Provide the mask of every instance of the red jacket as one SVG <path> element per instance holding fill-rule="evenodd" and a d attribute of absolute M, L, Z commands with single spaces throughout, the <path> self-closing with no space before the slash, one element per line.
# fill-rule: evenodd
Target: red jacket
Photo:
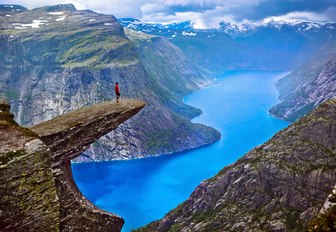
<path fill-rule="evenodd" d="M 116 94 L 120 94 L 119 86 L 116 84 L 115 87 L 115 92 Z"/>

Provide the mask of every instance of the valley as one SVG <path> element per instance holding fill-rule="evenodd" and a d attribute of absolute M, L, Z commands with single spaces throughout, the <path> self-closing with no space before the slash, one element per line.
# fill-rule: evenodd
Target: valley
<path fill-rule="evenodd" d="M 125 161 L 117 161 L 98 163 L 72 164 L 72 168 L 75 180 L 82 193 L 97 206 L 105 210 L 116 213 L 125 219 L 124 232 L 129 231 L 164 216 L 170 210 L 188 198 L 191 191 L 201 182 L 211 177 L 224 167 L 234 162 L 254 147 L 268 140 L 279 130 L 287 126 L 286 122 L 272 117 L 266 111 L 277 102 L 277 92 L 273 84 L 287 72 L 266 71 L 236 71 L 227 73 L 217 78 L 214 85 L 195 92 L 185 97 L 185 103 L 201 109 L 204 113 L 192 121 L 216 128 L 222 135 L 221 140 L 212 145 L 189 151 L 172 154 L 165 156 Z"/>
<path fill-rule="evenodd" d="M 122 231 L 174 232 L 179 231 L 302 231 L 335 231 L 336 109 L 336 24 L 330 17 L 336 9 L 333 4 L 322 10 L 290 11 L 282 15 L 240 20 L 229 19 L 232 15 L 225 16 L 221 22 L 211 13 L 223 8 L 210 4 L 175 5 L 167 2 L 144 4 L 139 10 L 144 14 L 154 10 L 151 16 L 159 22 L 142 21 L 132 18 L 116 17 L 102 8 L 96 12 L 76 3 L 32 7 L 10 4 L 0 4 L 0 172 L 1 179 L 0 231 Z M 172 21 L 173 17 L 188 15 L 187 8 L 194 12 L 189 16 L 195 20 L 195 14 L 204 14 L 216 21 L 217 26 L 212 28 L 198 20 Z M 114 88 L 115 82 L 119 83 L 121 94 L 120 104 L 116 102 Z M 250 8 L 262 6 L 268 2 L 263 1 Z"/>

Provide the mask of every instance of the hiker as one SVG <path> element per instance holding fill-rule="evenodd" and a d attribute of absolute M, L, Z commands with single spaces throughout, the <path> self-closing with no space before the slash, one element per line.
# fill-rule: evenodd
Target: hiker
<path fill-rule="evenodd" d="M 120 93 L 118 82 L 116 82 L 115 87 L 116 101 L 118 103 L 119 103 Z"/>

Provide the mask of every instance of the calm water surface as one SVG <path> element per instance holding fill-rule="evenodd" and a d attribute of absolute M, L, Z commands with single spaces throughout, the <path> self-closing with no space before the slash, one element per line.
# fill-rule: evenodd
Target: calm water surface
<path fill-rule="evenodd" d="M 277 101 L 277 92 L 274 86 L 275 81 L 286 74 L 284 72 L 270 71 L 234 71 L 225 74 L 217 78 L 215 85 L 203 89 L 185 97 L 185 103 L 201 108 L 204 113 L 192 121 L 212 126 L 221 132 L 222 136 L 220 141 L 212 145 L 190 151 L 159 157 L 136 160 L 78 164 L 72 164 L 74 178 L 81 192 L 97 206 L 103 209 L 117 214 L 123 217 L 126 222 L 122 231 L 126 232 L 160 218 L 183 201 L 187 199 L 196 186 L 202 181 L 213 176 L 225 166 L 234 162 L 247 152 L 257 145 L 261 144 L 270 138 L 278 131 L 288 125 L 288 123 L 270 116 L 267 112 Z"/>

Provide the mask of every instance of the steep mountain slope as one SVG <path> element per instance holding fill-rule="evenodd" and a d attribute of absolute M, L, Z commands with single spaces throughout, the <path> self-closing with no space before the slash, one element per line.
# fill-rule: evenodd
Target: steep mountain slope
<path fill-rule="evenodd" d="M 309 115 L 276 134 L 273 138 L 264 144 L 255 148 L 235 163 L 223 169 L 214 177 L 201 183 L 191 195 L 189 199 L 167 214 L 164 218 L 138 230 L 139 231 L 305 231 L 311 218 L 318 213 L 335 184 L 336 180 L 336 98 L 324 103 Z"/>
<path fill-rule="evenodd" d="M 221 73 L 226 70 L 239 69 L 278 69 L 292 70 L 305 62 L 308 57 L 316 51 L 320 46 L 336 39 L 336 25 L 331 23 L 321 24 L 309 22 L 270 22 L 238 24 L 222 23 L 218 29 L 194 29 L 193 25 L 190 21 L 165 25 L 144 23 L 133 19 L 119 19 L 123 26 L 147 33 L 155 35 L 165 36 L 174 44 L 183 50 L 190 60 L 205 71 L 213 73 Z"/>
<path fill-rule="evenodd" d="M 0 59 L 0 91 L 10 99 L 15 118 L 20 124 L 27 125 L 35 124 L 80 107 L 114 98 L 114 82 L 120 83 L 122 97 L 130 97 L 144 100 L 147 104 L 144 110 L 137 116 L 98 142 L 83 156 L 80 160 L 105 160 L 134 158 L 183 150 L 214 142 L 220 137 L 219 133 L 213 129 L 202 125 L 190 123 L 188 119 L 198 114 L 200 111 L 181 103 L 182 96 L 210 82 L 196 71 L 177 50 L 178 49 L 166 41 L 160 44 L 171 57 L 165 60 L 172 68 L 177 64 L 185 64 L 186 66 L 181 73 L 168 70 L 160 73 L 152 68 L 147 68 L 157 60 L 162 59 L 160 53 L 156 53 L 151 61 L 142 62 L 136 46 L 125 35 L 122 27 L 113 16 L 100 14 L 90 11 L 76 11 L 74 5 L 63 5 L 49 6 L 31 10 L 27 10 L 23 7 L 6 5 L 0 8 L 5 10 L 2 14 L 1 22 L 0 49 L 2 55 Z M 183 81 L 183 86 L 177 81 L 171 82 L 172 73 Z M 171 86 L 168 88 L 153 88 L 156 86 Z M 162 135 L 160 142 L 157 135 Z M 152 48 L 160 48 L 154 44 Z M 180 90 L 175 94 L 175 89 Z M 151 42 L 156 43 L 154 38 Z"/>
<path fill-rule="evenodd" d="M 336 96 L 336 54 L 335 49 L 336 45 L 328 46 L 319 53 L 319 55 L 314 57 L 310 62 L 296 70 L 289 75 L 279 80 L 276 85 L 280 93 L 280 103 L 273 107 L 269 112 L 277 117 L 285 119 L 285 120 L 294 121 L 310 112 L 322 102 L 328 99 L 330 99 Z"/>
<path fill-rule="evenodd" d="M 188 62 L 187 59 L 180 49 L 179 49 L 163 37 L 159 37 L 153 36 L 127 29 L 125 31 L 126 35 L 135 45 L 138 51 L 138 53 L 146 71 L 149 75 L 149 81 L 151 85 L 151 89 L 155 89 L 158 94 L 159 92 L 159 97 L 169 108 L 182 115 L 188 118 L 192 118 L 201 113 L 200 110 L 188 105 L 182 104 L 180 99 L 191 91 L 197 89 L 202 85 L 206 84 L 205 80 L 199 79 L 203 75 L 196 71 L 195 67 Z M 160 81 L 160 79 L 164 79 L 164 81 Z M 167 93 L 170 96 L 166 96 Z"/>

